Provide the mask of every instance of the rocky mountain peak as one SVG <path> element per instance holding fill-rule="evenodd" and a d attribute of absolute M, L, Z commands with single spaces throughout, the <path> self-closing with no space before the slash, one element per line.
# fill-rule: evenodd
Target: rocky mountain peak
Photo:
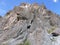
<path fill-rule="evenodd" d="M 59 28 L 60 30 L 60 17 L 56 14 L 46 8 L 42 3 L 42 5 L 36 4 L 38 3 L 31 4 L 21 3 L 21 5 L 17 6 L 15 6 L 13 10 L 11 10 L 8 12 L 7 13 L 4 17 L 3 16 L 0 22 L 0 45 L 22 45 L 20 44 L 25 45 L 26 41 L 29 45 L 56 45 L 56 44 L 60 45 L 59 41 L 60 37 Z M 53 40 L 57 39 L 56 40 L 56 41 Z"/>

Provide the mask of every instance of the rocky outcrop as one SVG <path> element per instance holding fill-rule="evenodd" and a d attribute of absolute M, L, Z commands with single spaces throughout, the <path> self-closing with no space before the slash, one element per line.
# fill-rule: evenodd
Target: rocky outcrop
<path fill-rule="evenodd" d="M 57 14 L 53 13 L 47 9 L 46 8 L 44 5 L 38 5 L 37 3 L 35 4 L 29 4 L 23 3 L 19 6 L 17 6 L 12 10 L 8 12 L 7 13 L 4 17 L 1 17 L 0 26 L 0 45 L 58 45 L 56 44 L 60 45 L 59 41 L 60 37 L 59 39 L 60 35 L 59 31 L 60 27 L 60 18 Z"/>

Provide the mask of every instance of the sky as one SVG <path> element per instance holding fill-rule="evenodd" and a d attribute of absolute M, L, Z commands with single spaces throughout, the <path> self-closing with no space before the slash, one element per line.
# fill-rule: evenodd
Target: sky
<path fill-rule="evenodd" d="M 4 16 L 8 11 L 13 9 L 14 7 L 19 5 L 24 2 L 27 3 L 31 3 L 29 4 L 35 3 L 42 4 L 43 2 L 47 9 L 48 9 L 55 13 L 60 15 L 60 0 L 0 0 L 0 16 Z"/>

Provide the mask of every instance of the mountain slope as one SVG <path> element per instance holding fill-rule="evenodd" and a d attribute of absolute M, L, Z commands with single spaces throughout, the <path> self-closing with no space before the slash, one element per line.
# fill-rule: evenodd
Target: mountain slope
<path fill-rule="evenodd" d="M 19 45 L 23 44 L 21 45 L 25 44 L 26 40 L 29 44 L 30 42 L 30 45 L 58 45 L 56 44 L 60 45 L 59 41 L 58 41 L 60 38 L 59 39 L 60 33 L 59 31 L 60 27 L 60 16 L 59 16 L 56 14 L 47 9 L 46 8 L 44 5 L 32 4 L 27 4 L 23 3 L 19 6 L 17 6 L 12 10 L 8 12 L 7 12 L 6 16 L 2 17 L 1 16 L 0 27 L 0 45 Z"/>

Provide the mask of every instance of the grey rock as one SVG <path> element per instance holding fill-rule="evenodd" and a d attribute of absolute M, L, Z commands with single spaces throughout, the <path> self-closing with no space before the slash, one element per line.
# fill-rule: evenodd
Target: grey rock
<path fill-rule="evenodd" d="M 59 28 L 60 30 L 60 16 L 56 15 L 58 14 L 53 13 L 47 9 L 44 5 L 38 5 L 37 3 L 33 4 L 27 4 L 23 3 L 19 6 L 17 6 L 12 10 L 8 12 L 7 13 L 5 16 L 0 18 L 1 22 L 0 20 L 0 45 L 12 45 L 25 44 L 23 43 L 27 40 L 29 40 L 30 45 L 60 45 L 59 41 L 60 37 L 60 33 L 58 32 L 60 32 Z M 53 32 L 59 34 L 56 38 L 54 35 L 53 37 L 52 34 Z"/>

